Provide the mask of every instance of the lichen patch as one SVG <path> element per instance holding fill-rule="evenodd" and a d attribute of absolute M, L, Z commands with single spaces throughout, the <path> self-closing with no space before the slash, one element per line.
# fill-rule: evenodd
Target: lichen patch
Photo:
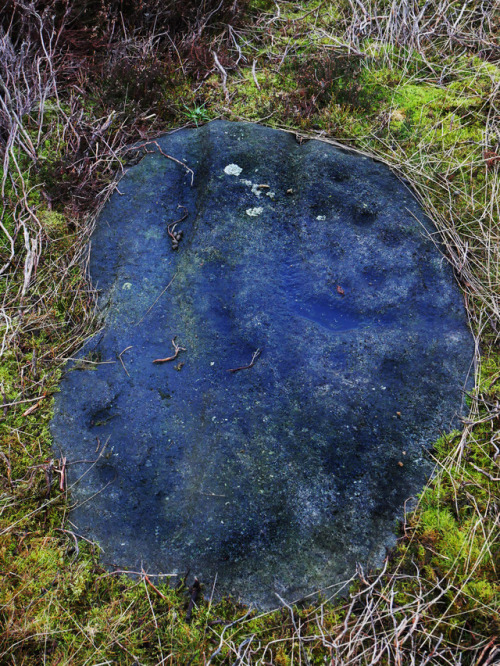
<path fill-rule="evenodd" d="M 255 208 L 250 208 L 246 210 L 246 214 L 252 217 L 256 217 L 262 214 L 264 208 L 260 207 L 253 207 Z"/>
<path fill-rule="evenodd" d="M 237 165 L 232 163 L 232 164 L 227 165 L 224 169 L 224 171 L 227 175 L 231 175 L 238 176 L 240 175 L 243 169 Z"/>

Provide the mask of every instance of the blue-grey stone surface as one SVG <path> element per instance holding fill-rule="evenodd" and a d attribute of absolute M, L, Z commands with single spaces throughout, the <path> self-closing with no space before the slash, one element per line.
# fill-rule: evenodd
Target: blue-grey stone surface
<path fill-rule="evenodd" d="M 351 576 L 357 563 L 380 566 L 387 546 L 394 544 L 395 523 L 407 498 L 420 490 L 432 468 L 424 451 L 440 434 L 457 424 L 474 349 L 460 293 L 447 263 L 428 235 L 436 232 L 408 190 L 384 165 L 315 140 L 299 145 L 293 135 L 251 124 L 216 121 L 201 128 L 182 130 L 159 139 L 162 150 L 194 170 L 194 185 L 188 170 L 156 151 L 129 169 L 100 217 L 92 240 L 91 273 L 105 311 L 105 328 L 81 353 L 100 364 L 76 363 L 63 379 L 52 426 L 56 451 L 79 463 L 70 466 L 70 483 L 85 475 L 71 490 L 77 506 L 70 517 L 80 532 L 102 544 L 104 563 L 156 572 L 198 575 L 209 589 L 217 574 L 216 597 L 228 593 L 263 608 L 279 603 L 275 593 L 290 601 Z M 178 249 L 174 249 L 166 227 L 187 212 Z M 173 337 L 183 350 L 174 361 L 154 365 L 153 360 L 173 355 Z M 251 368 L 232 373 L 227 370 L 248 365 L 257 349 L 262 351 Z"/>

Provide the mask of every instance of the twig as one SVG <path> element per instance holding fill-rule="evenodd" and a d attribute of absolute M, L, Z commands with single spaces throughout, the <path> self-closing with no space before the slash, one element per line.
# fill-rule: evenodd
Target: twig
<path fill-rule="evenodd" d="M 69 534 L 74 539 L 75 547 L 75 555 L 73 559 L 74 562 L 78 557 L 79 553 L 79 549 L 78 540 L 76 534 L 72 531 L 60 528 L 56 528 L 56 530 L 65 534 Z"/>
<path fill-rule="evenodd" d="M 183 167 L 187 172 L 191 174 L 191 187 L 194 182 L 194 171 L 188 167 L 185 163 L 164 152 L 159 145 L 157 141 L 147 141 L 147 142 L 138 146 L 134 146 L 126 150 L 139 150 L 144 148 L 146 152 L 150 154 L 155 151 L 148 151 L 145 147 L 151 144 L 156 146 L 161 155 L 170 160 Z"/>
<path fill-rule="evenodd" d="M 186 614 L 186 622 L 190 622 L 192 617 L 193 608 L 195 607 L 197 599 L 201 590 L 201 585 L 197 577 L 195 577 L 193 585 L 190 589 L 191 595 L 188 607 Z"/>
<path fill-rule="evenodd" d="M 143 571 L 143 575 L 145 580 L 150 586 L 163 600 L 168 601 L 167 597 L 155 586 L 149 578 L 147 574 Z"/>
<path fill-rule="evenodd" d="M 66 473 L 67 459 L 66 457 L 62 457 L 61 462 L 61 468 L 59 469 L 54 468 L 55 472 L 59 474 L 60 474 L 60 479 L 59 488 L 61 492 L 64 492 L 65 488 L 65 481 Z"/>
<path fill-rule="evenodd" d="M 5 403 L 5 402 L 1 405 L 5 412 L 6 409 L 13 406 L 30 402 L 40 401 L 46 397 L 47 397 L 44 393 L 44 395 L 34 398 L 21 400 L 9 403 Z"/>
<path fill-rule="evenodd" d="M 252 75 L 256 86 L 260 91 L 260 86 L 257 79 L 256 74 L 256 68 L 257 60 L 255 59 L 253 60 L 252 69 Z"/>
<path fill-rule="evenodd" d="M 120 569 L 115 569 L 114 571 L 108 572 L 97 577 L 100 578 L 105 578 L 109 576 L 118 575 L 144 576 L 144 571 L 138 572 L 140 571 Z M 150 574 L 148 575 L 151 579 L 152 577 L 163 578 L 168 578 L 177 577 L 179 574 Z M 89 541 L 89 543 L 95 544 Z"/>
<path fill-rule="evenodd" d="M 494 636 L 483 649 L 476 663 L 478 665 L 482 663 L 486 666 L 490 663 L 490 659 L 495 656 L 495 649 L 494 649 L 492 654 L 489 656 L 487 661 L 483 663 L 483 658 L 484 658 L 487 652 L 489 652 L 491 647 L 495 648 L 495 643 L 498 637 Z"/>
<path fill-rule="evenodd" d="M 174 355 L 169 357 L 157 359 L 152 362 L 155 363 L 160 363 L 169 362 L 174 360 L 178 357 L 179 353 L 183 351 L 187 351 L 186 348 L 180 347 L 180 346 L 176 344 L 175 339 L 176 341 L 176 335 L 172 340 L 172 344 L 174 348 Z"/>
<path fill-rule="evenodd" d="M 471 465 L 474 469 L 482 474 L 490 480 L 494 482 L 498 482 L 500 481 L 500 477 L 494 477 L 490 474 L 484 470 L 472 463 L 470 463 Z"/>
<path fill-rule="evenodd" d="M 226 631 L 228 629 L 239 623 L 243 623 L 246 618 L 250 615 L 254 613 L 254 608 L 250 607 L 245 614 L 245 615 L 225 625 L 220 635 L 219 635 L 212 629 L 217 636 L 220 640 L 218 648 L 213 652 L 205 666 L 210 666 L 213 660 L 221 651 L 223 647 L 224 643 L 224 634 Z"/>
<path fill-rule="evenodd" d="M 323 1 L 319 3 L 316 7 L 306 13 L 292 19 L 286 19 L 290 22 L 297 22 L 302 20 L 315 12 L 319 11 L 323 5 L 324 4 L 324 0 Z"/>
<path fill-rule="evenodd" d="M 243 370 L 252 368 L 256 361 L 259 357 L 261 353 L 262 349 L 257 349 L 253 354 L 251 361 L 248 365 L 243 366 L 235 368 L 229 369 L 226 371 L 234 373 Z"/>
<path fill-rule="evenodd" d="M 222 86 L 225 96 L 226 102 L 229 102 L 229 95 L 226 83 L 227 81 L 227 73 L 226 71 L 220 62 L 214 50 L 212 54 L 214 58 L 215 65 L 221 74 L 222 78 Z"/>
<path fill-rule="evenodd" d="M 151 305 L 143 316 L 137 323 L 136 325 L 140 324 L 145 318 L 153 308 L 162 296 L 169 288 L 173 282 L 177 274 L 174 274 L 174 275 L 170 281 L 155 300 L 152 305 Z"/>
<path fill-rule="evenodd" d="M 118 356 L 119 359 L 122 365 L 122 366 L 128 377 L 130 377 L 129 373 L 128 372 L 122 359 L 122 355 L 133 347 L 134 346 L 129 346 L 123 350 Z"/>
<path fill-rule="evenodd" d="M 43 397 L 41 400 L 34 405 L 28 408 L 22 415 L 22 417 L 25 417 L 36 411 L 40 405 L 43 399 Z"/>
<path fill-rule="evenodd" d="M 189 213 L 185 206 L 179 204 L 176 208 L 181 208 L 185 210 L 183 216 L 174 222 L 170 223 L 167 227 L 167 232 L 171 239 L 172 243 L 172 249 L 176 250 L 182 237 L 183 231 L 181 230 L 178 232 L 175 231 L 176 226 L 186 219 L 188 217 Z"/>
<path fill-rule="evenodd" d="M 183 216 L 174 222 L 169 224 L 167 227 L 167 231 L 169 236 L 174 240 L 176 240 L 175 235 L 174 237 L 175 228 L 176 226 L 187 218 L 189 213 L 186 208 L 186 207 L 179 204 L 176 208 L 182 208 L 186 211 Z"/>

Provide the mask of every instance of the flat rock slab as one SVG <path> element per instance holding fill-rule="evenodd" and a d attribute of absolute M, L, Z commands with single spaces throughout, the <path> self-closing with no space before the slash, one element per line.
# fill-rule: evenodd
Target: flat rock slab
<path fill-rule="evenodd" d="M 62 382 L 52 426 L 56 451 L 79 463 L 71 465 L 72 495 L 78 505 L 71 518 L 80 532 L 102 544 L 104 563 L 156 572 L 198 575 L 209 589 L 217 576 L 216 596 L 228 593 L 264 609 L 280 603 L 275 593 L 289 601 L 351 577 L 357 564 L 380 565 L 394 539 L 395 522 L 407 498 L 420 490 L 431 470 L 424 448 L 457 423 L 474 349 L 461 297 L 448 264 L 429 236 L 435 231 L 408 190 L 384 165 L 315 140 L 300 145 L 293 135 L 251 124 L 216 121 L 197 129 L 182 130 L 158 139 L 160 150 L 191 168 L 194 174 L 156 149 L 128 171 L 100 217 L 92 242 L 91 273 L 106 312 L 104 331 L 87 345 Z M 178 249 L 173 249 L 167 226 L 185 216 L 174 231 L 184 231 Z M 156 364 L 152 361 L 174 355 L 173 337 L 182 350 L 175 360 Z M 250 364 L 258 349 L 252 368 L 229 371 Z"/>

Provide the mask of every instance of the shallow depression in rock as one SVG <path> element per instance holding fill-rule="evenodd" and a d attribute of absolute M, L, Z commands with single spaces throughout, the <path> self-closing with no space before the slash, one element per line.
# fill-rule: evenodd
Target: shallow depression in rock
<path fill-rule="evenodd" d="M 70 460 L 97 460 L 72 466 L 73 481 L 86 472 L 74 489 L 73 523 L 103 546 L 105 563 L 165 572 L 192 572 L 211 584 L 217 575 L 219 595 L 230 593 L 264 608 L 277 603 L 277 593 L 290 601 L 351 576 L 357 562 L 378 566 L 394 539 L 394 524 L 407 497 L 419 491 L 431 470 L 424 451 L 442 432 L 456 425 L 473 352 L 461 296 L 446 263 L 426 232 L 435 231 L 407 189 L 382 165 L 315 140 L 300 146 L 290 134 L 250 124 L 216 121 L 201 128 L 177 132 L 159 139 L 162 150 L 194 170 L 194 185 L 187 170 L 155 151 L 129 170 L 102 214 L 92 240 L 91 273 L 105 312 L 105 329 L 80 352 L 110 363 L 74 365 L 63 379 L 52 425 L 55 444 Z M 169 225 L 181 218 L 182 239 L 171 238 Z M 183 348 L 172 362 L 152 363 L 175 354 L 175 344 Z"/>

